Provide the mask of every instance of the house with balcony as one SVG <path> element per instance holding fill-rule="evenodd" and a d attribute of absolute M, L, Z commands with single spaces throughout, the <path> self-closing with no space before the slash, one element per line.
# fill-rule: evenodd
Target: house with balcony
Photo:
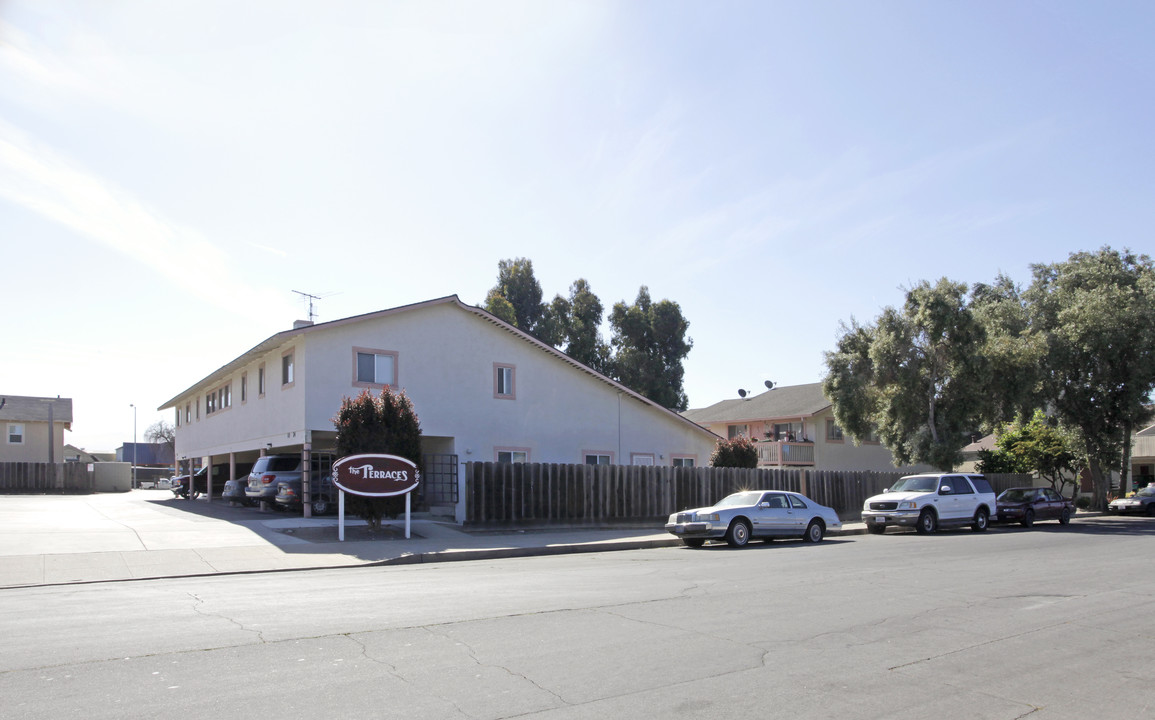
<path fill-rule="evenodd" d="M 232 479 L 237 465 L 250 464 L 265 454 L 332 454 L 337 436 L 333 420 L 344 398 L 387 387 L 407 393 L 420 419 L 424 460 L 423 503 L 464 519 L 464 465 L 470 461 L 694 466 L 706 463 L 718 438 L 712 432 L 642 396 L 477 307 L 451 296 L 319 324 L 302 321 L 264 340 L 179 393 L 159 407 L 174 412 L 176 458 L 183 464 L 199 463 L 224 466 Z"/>
<path fill-rule="evenodd" d="M 683 411 L 683 416 L 722 437 L 730 438 L 745 436 L 755 440 L 759 455 L 759 468 L 809 468 L 819 470 L 853 470 L 864 471 L 925 470 L 926 466 L 896 467 L 892 454 L 873 436 L 856 445 L 850 438 L 844 436 L 834 417 L 832 405 L 823 393 L 821 382 L 791 386 L 776 386 L 760 394 L 725 400 L 706 407 Z"/>

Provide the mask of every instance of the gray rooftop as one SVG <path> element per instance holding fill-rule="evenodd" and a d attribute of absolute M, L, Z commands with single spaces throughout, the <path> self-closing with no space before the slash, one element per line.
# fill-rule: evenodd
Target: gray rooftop
<path fill-rule="evenodd" d="M 24 396 L 0 395 L 0 421 L 27 422 L 49 422 L 49 406 L 52 405 L 53 421 L 65 425 L 70 425 L 73 419 L 72 398 L 48 398 Z"/>
<path fill-rule="evenodd" d="M 812 416 L 830 407 L 831 403 L 824 395 L 821 382 L 800 385 L 775 387 L 756 396 L 726 400 L 704 408 L 686 410 L 682 413 L 684 417 L 700 425 L 723 422 L 727 423 L 748 421 L 798 418 Z"/>

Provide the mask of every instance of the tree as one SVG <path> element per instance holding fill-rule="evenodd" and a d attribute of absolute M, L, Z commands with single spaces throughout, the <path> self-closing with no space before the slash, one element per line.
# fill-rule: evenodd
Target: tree
<path fill-rule="evenodd" d="M 1025 294 L 1031 313 L 1031 332 L 1036 334 L 1045 349 L 1043 392 L 1050 408 L 1063 425 L 1077 433 L 1078 444 L 1085 453 L 1094 488 L 1092 502 L 1093 509 L 1106 508 L 1111 469 L 1120 468 L 1125 483 L 1130 462 L 1131 431 L 1149 416 L 1145 404 L 1155 386 L 1155 267 L 1149 257 L 1105 247 L 1096 252 L 1072 253 L 1065 262 L 1032 265 L 1033 281 Z"/>
<path fill-rule="evenodd" d="M 924 463 L 949 471 L 960 459 L 960 450 L 968 443 L 970 429 L 991 419 L 998 409 L 990 400 L 991 367 L 981 352 L 988 337 L 967 303 L 967 286 L 942 278 L 934 286 L 924 281 L 907 291 L 903 310 L 886 307 L 874 325 L 844 326 L 835 351 L 826 353 L 827 374 L 822 387 L 832 402 L 836 421 L 855 442 L 862 442 L 874 429 L 899 464 Z"/>
<path fill-rule="evenodd" d="M 404 392 L 395 392 L 387 386 L 376 398 L 367 389 L 355 398 L 344 398 L 337 414 L 333 420 L 337 433 L 335 444 L 337 457 L 368 453 L 396 455 L 408 459 L 421 468 L 421 433 L 420 424 L 411 402 Z M 347 500 L 350 511 L 367 521 L 371 530 L 379 529 L 382 516 L 395 517 L 404 509 L 404 500 L 400 497 L 375 498 L 352 495 Z"/>
<path fill-rule="evenodd" d="M 175 429 L 173 425 L 165 421 L 161 420 L 150 425 L 144 432 L 144 438 L 149 442 L 162 445 L 168 448 L 171 454 L 175 457 Z"/>
<path fill-rule="evenodd" d="M 489 291 L 486 300 L 485 309 L 489 312 L 522 330 L 537 337 L 544 313 L 544 307 L 542 303 L 542 289 L 534 274 L 532 261 L 525 258 L 499 260 L 497 285 Z"/>
<path fill-rule="evenodd" d="M 995 451 L 980 451 L 979 471 L 986 473 L 1032 473 L 1048 481 L 1056 491 L 1063 493 L 1067 484 L 1073 485 L 1072 496 L 1077 489 L 1078 477 L 1084 464 L 1073 447 L 1069 434 L 1059 427 L 1057 421 L 1052 421 L 1040 410 L 1036 410 L 1029 422 L 1015 421 L 1004 426 L 999 432 Z"/>
<path fill-rule="evenodd" d="M 710 463 L 712 467 L 757 468 L 758 458 L 758 451 L 753 439 L 745 436 L 738 436 L 730 439 L 719 439 L 711 456 Z"/>
<path fill-rule="evenodd" d="M 647 287 L 642 286 L 633 306 L 621 301 L 614 305 L 610 317 L 612 332 L 611 344 L 614 354 L 610 365 L 611 375 L 621 383 L 662 406 L 679 411 L 686 409 L 688 402 L 683 386 L 684 369 L 682 363 L 692 347 L 692 340 L 686 337 L 689 323 L 685 320 L 677 303 L 667 300 L 653 303 Z"/>
<path fill-rule="evenodd" d="M 610 348 L 601 337 L 600 330 L 604 312 L 602 304 L 585 279 L 578 279 L 571 286 L 568 300 L 558 294 L 546 309 L 541 326 L 540 339 L 564 350 L 567 355 L 599 372 L 606 373 L 609 369 Z"/>

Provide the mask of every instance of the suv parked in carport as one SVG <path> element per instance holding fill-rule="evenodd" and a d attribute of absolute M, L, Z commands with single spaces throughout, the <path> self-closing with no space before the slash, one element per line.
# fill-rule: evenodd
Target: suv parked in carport
<path fill-rule="evenodd" d="M 984 476 L 976 474 L 924 474 L 903 477 L 883 493 L 869 498 L 865 501 L 861 517 L 869 532 L 881 535 L 888 526 L 913 526 L 921 533 L 932 533 L 940 527 L 969 525 L 978 533 L 987 529 L 991 515 L 997 511 L 996 495 Z"/>
<path fill-rule="evenodd" d="M 258 458 L 249 475 L 245 495 L 251 501 L 273 502 L 277 492 L 278 481 L 295 479 L 299 481 L 301 477 L 301 456 L 296 454 L 285 454 L 283 455 L 269 455 Z"/>

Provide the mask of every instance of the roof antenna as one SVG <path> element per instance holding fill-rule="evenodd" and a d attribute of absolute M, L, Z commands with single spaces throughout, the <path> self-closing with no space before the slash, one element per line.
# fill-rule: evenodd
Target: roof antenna
<path fill-rule="evenodd" d="M 308 299 L 308 320 L 310 323 L 314 321 L 315 316 L 313 301 L 322 299 L 321 296 L 313 295 L 299 291 L 294 290 L 291 291 Z"/>

